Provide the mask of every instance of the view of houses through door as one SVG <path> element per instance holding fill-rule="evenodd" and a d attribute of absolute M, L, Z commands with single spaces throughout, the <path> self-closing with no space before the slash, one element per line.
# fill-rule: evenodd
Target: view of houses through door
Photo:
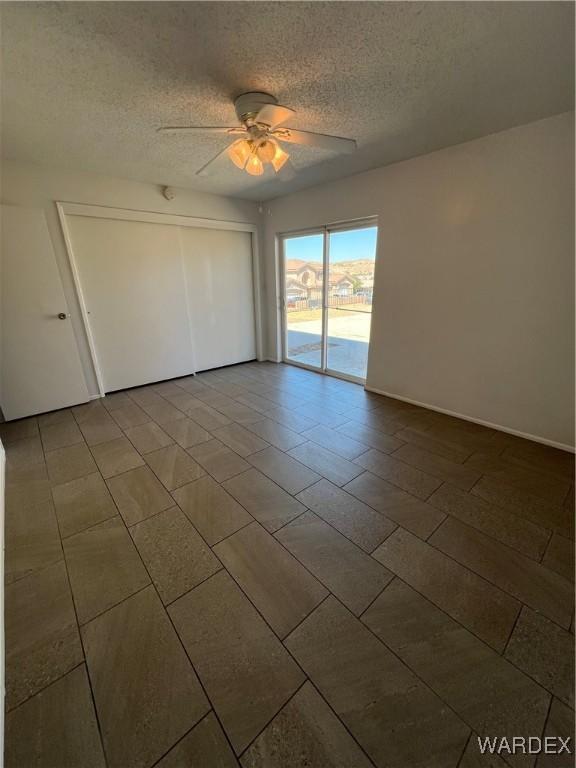
<path fill-rule="evenodd" d="M 315 230 L 282 236 L 283 292 L 284 321 L 283 326 L 283 357 L 284 361 L 345 378 L 363 382 L 366 377 L 370 331 L 377 234 L 377 227 L 374 219 L 366 222 L 326 227 Z"/>

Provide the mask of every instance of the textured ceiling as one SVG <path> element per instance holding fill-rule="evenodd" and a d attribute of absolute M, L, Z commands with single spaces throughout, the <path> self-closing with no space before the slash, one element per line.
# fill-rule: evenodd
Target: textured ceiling
<path fill-rule="evenodd" d="M 570 2 L 95 2 L 5 2 L 0 5 L 3 44 L 2 109 L 3 156 L 7 158 L 261 200 L 461 142 L 573 108 L 574 5 Z M 156 127 L 172 124 L 236 124 L 232 98 L 246 90 L 265 90 L 298 112 L 289 126 L 356 138 L 360 149 L 353 155 L 341 156 L 322 150 L 297 147 L 291 153 L 299 174 L 290 182 L 251 178 L 231 165 L 212 178 L 197 177 L 194 172 L 224 146 L 225 137 L 156 135 Z"/>

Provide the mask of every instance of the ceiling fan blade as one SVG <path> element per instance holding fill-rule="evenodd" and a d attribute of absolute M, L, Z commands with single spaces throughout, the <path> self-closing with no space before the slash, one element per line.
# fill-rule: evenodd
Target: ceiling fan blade
<path fill-rule="evenodd" d="M 156 129 L 158 133 L 171 133 L 175 134 L 182 133 L 206 133 L 229 134 L 245 133 L 246 131 L 244 127 L 240 126 L 229 127 L 209 126 L 167 126 Z"/>
<path fill-rule="evenodd" d="M 225 147 L 225 148 L 198 170 L 196 171 L 196 175 L 207 176 L 217 171 L 218 167 L 220 161 L 227 157 L 228 150 L 230 145 Z"/>
<path fill-rule="evenodd" d="M 354 151 L 357 147 L 355 140 L 346 138 L 286 128 L 282 128 L 273 132 L 273 137 L 280 141 L 331 150 L 337 152 L 342 152 L 349 153 Z"/>
<path fill-rule="evenodd" d="M 258 123 L 263 123 L 271 127 L 272 129 L 286 121 L 295 114 L 295 111 L 289 108 L 275 104 L 265 104 L 260 110 L 254 119 Z"/>

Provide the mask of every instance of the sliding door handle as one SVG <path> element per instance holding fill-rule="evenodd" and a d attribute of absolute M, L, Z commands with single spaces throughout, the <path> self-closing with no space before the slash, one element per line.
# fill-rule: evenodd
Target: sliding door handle
<path fill-rule="evenodd" d="M 61 320 L 64 320 L 70 317 L 70 315 L 66 313 L 62 312 L 60 312 L 59 314 L 58 312 L 57 318 Z"/>

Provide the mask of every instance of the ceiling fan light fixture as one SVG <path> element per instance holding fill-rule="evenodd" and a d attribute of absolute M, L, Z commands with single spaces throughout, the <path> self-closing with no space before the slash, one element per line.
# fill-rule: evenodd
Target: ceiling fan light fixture
<path fill-rule="evenodd" d="M 256 153 L 259 158 L 263 163 L 268 162 L 268 163 L 272 162 L 277 150 L 278 146 L 273 140 L 268 139 L 264 139 L 259 145 L 257 149 Z"/>
<path fill-rule="evenodd" d="M 256 154 L 252 154 L 249 158 L 245 166 L 246 172 L 254 176 L 259 176 L 263 174 L 264 170 L 262 162 Z"/>
<path fill-rule="evenodd" d="M 284 169 L 281 179 L 286 180 L 294 176 L 294 169 L 289 162 L 289 154 L 280 147 L 279 142 L 320 148 L 334 152 L 353 152 L 356 148 L 356 143 L 353 139 L 281 127 L 295 115 L 295 111 L 279 104 L 274 96 L 263 92 L 247 92 L 242 94 L 234 101 L 234 105 L 239 124 L 234 126 L 199 126 L 195 125 L 165 126 L 158 128 L 158 132 L 180 135 L 205 133 L 231 136 L 241 134 L 244 138 L 237 139 L 231 146 L 225 147 L 200 168 L 196 171 L 196 175 L 204 176 L 214 172 L 219 168 L 221 159 L 230 159 L 239 168 L 254 176 L 263 175 L 266 165 L 271 165 L 276 173 Z"/>
<path fill-rule="evenodd" d="M 244 139 L 241 139 L 234 142 L 228 149 L 228 154 L 233 163 L 239 168 L 244 169 L 248 160 L 250 157 L 252 152 L 251 147 L 248 141 Z"/>
<path fill-rule="evenodd" d="M 280 171 L 281 169 L 289 159 L 289 155 L 276 143 L 276 150 L 274 155 L 271 161 L 271 163 L 276 173 Z"/>

